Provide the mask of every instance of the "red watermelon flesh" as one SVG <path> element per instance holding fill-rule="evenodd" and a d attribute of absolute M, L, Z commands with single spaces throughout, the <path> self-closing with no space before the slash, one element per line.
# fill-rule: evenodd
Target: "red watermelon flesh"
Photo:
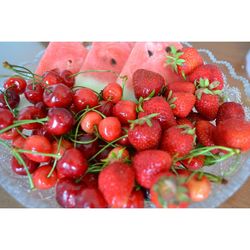
<path fill-rule="evenodd" d="M 36 71 L 36 74 L 42 75 L 44 72 L 57 68 L 61 71 L 64 70 L 69 70 L 73 73 L 77 73 L 82 65 L 86 57 L 88 52 L 87 48 L 85 48 L 81 42 L 50 42 L 45 52 L 40 61 Z"/>
<path fill-rule="evenodd" d="M 129 42 L 93 42 L 90 50 L 80 70 L 80 71 L 93 70 L 111 70 L 116 72 L 119 74 L 128 58 L 135 43 Z M 87 87 L 91 87 L 98 91 L 104 88 L 105 84 L 116 81 L 117 76 L 111 73 L 90 72 L 92 73 L 82 74 L 77 77 L 77 85 L 82 85 Z"/>
<path fill-rule="evenodd" d="M 132 80 L 132 76 L 134 72 L 138 69 L 145 69 L 149 70 L 154 71 L 162 75 L 165 79 L 167 84 L 168 83 L 181 80 L 181 77 L 174 72 L 170 66 L 165 66 L 166 56 L 166 48 L 172 45 L 178 49 L 182 49 L 182 45 L 177 42 L 137 42 L 134 47 L 125 65 L 120 74 L 120 75 L 124 76 L 124 75 L 128 76 L 128 80 L 126 84 L 124 95 L 125 99 L 135 99 L 133 91 Z M 118 79 L 118 82 L 121 83 L 121 79 Z"/>

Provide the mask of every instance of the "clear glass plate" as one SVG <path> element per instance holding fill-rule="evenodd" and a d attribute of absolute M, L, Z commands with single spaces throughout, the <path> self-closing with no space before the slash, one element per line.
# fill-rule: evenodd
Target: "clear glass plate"
<path fill-rule="evenodd" d="M 19 176 L 13 173 L 10 167 L 10 153 L 0 145 L 0 185 L 12 196 L 25 207 L 46 208 L 54 208 L 59 207 L 54 198 L 54 189 L 47 191 L 30 191 L 28 185 L 27 178 Z M 206 201 L 193 204 L 189 207 L 203 207 L 210 208 L 217 207 L 231 196 L 235 192 L 240 188 L 250 175 L 250 152 L 240 155 L 240 163 L 237 169 L 230 169 L 231 163 L 236 159 L 230 159 L 227 161 L 210 167 L 206 167 L 206 171 L 218 174 L 223 175 L 230 181 L 225 185 L 213 185 L 213 193 Z M 225 89 L 224 91 L 229 101 L 235 101 L 241 103 L 244 107 L 247 119 L 250 120 L 250 84 L 248 80 L 243 77 L 238 75 L 230 63 L 226 61 L 219 61 L 212 52 L 204 48 L 200 48 L 199 51 L 203 57 L 206 63 L 213 63 L 218 65 L 221 69 L 223 71 L 225 83 Z M 34 70 L 44 51 L 44 44 L 40 43 L 0 43 L 0 62 L 6 60 L 19 65 L 24 65 Z M 10 73 L 2 68 L 0 70 L 0 74 L 6 74 Z M 191 46 L 191 43 L 182 43 L 186 46 Z M 150 207 L 150 203 L 146 205 Z M 4 81 L 1 78 L 1 83 Z"/>

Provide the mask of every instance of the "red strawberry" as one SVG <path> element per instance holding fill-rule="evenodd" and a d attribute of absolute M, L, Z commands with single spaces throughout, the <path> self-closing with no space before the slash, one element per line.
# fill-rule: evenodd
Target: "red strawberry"
<path fill-rule="evenodd" d="M 124 163 L 118 162 L 114 162 L 107 166 L 100 172 L 98 182 L 100 190 L 104 196 L 105 200 L 107 201 L 109 206 L 115 208 L 120 208 L 125 207 L 127 203 L 133 189 L 135 180 L 135 176 L 134 169 L 128 165 Z"/>
<path fill-rule="evenodd" d="M 153 204 L 158 208 L 183 208 L 187 207 L 190 199 L 189 200 L 188 190 L 186 186 L 185 185 L 186 177 L 182 176 L 176 176 L 168 172 L 162 172 L 156 176 L 150 189 L 150 198 Z"/>
<path fill-rule="evenodd" d="M 142 186 L 146 188 L 150 188 L 152 184 L 152 181 L 157 174 L 163 171 L 165 171 L 169 170 L 172 161 L 171 157 L 168 153 L 161 150 L 147 150 L 139 152 L 134 156 L 133 161 L 133 166 L 136 172 L 136 181 Z"/>
<path fill-rule="evenodd" d="M 155 72 L 144 69 L 139 69 L 134 72 L 132 80 L 134 89 L 134 92 L 137 99 L 141 98 L 140 97 L 144 98 L 148 97 L 154 90 L 154 95 L 158 95 L 162 89 L 165 85 L 165 81 L 163 77 L 159 74 Z"/>
<path fill-rule="evenodd" d="M 187 119 L 190 120 L 193 124 L 197 124 L 195 123 L 200 120 L 205 120 L 205 118 L 204 118 L 198 113 L 191 111 L 192 112 L 188 115 Z"/>
<path fill-rule="evenodd" d="M 218 86 L 215 87 L 214 90 L 222 90 L 224 86 L 224 82 L 223 77 L 221 70 L 216 66 L 218 65 L 210 64 L 205 64 L 207 65 L 202 65 L 196 68 L 193 72 L 193 73 L 189 75 L 189 81 L 193 82 L 197 81 L 201 78 L 206 79 L 208 79 L 211 85 L 213 82 L 217 82 L 219 83 Z"/>
<path fill-rule="evenodd" d="M 172 82 L 174 83 L 169 83 L 167 86 L 167 91 L 166 89 L 165 96 L 167 97 L 169 93 L 170 89 L 171 90 L 174 92 L 185 92 L 194 94 L 195 92 L 195 86 L 193 82 Z"/>
<path fill-rule="evenodd" d="M 183 128 L 183 126 L 174 126 L 170 128 L 166 130 L 165 130 L 162 136 L 161 147 L 161 149 L 167 151 L 170 155 L 175 156 L 181 157 L 186 155 L 193 149 L 194 143 L 194 129 L 190 129 L 189 125 Z"/>
<path fill-rule="evenodd" d="M 170 127 L 176 125 L 176 122 L 171 108 L 167 101 L 162 97 L 158 96 L 156 97 L 154 97 L 149 100 L 145 101 L 142 106 L 142 109 L 145 111 L 138 114 L 139 119 L 140 118 L 154 113 L 158 113 L 159 115 L 152 119 L 158 120 L 160 123 L 163 129 L 169 128 Z"/>
<path fill-rule="evenodd" d="M 191 170 L 197 170 L 203 167 L 204 165 L 205 160 L 205 156 L 204 155 L 200 155 L 196 157 L 195 157 L 182 160 L 181 163 L 187 168 Z"/>
<path fill-rule="evenodd" d="M 215 126 L 208 121 L 202 120 L 196 122 L 196 129 L 197 141 L 204 146 L 214 146 L 215 144 L 213 138 L 213 132 L 215 128 Z"/>
<path fill-rule="evenodd" d="M 180 51 L 177 51 L 175 47 L 172 46 L 170 47 L 171 51 L 170 56 L 167 56 L 167 64 L 171 65 L 174 71 L 181 75 L 185 78 L 185 75 L 188 75 L 194 71 L 198 66 L 203 65 L 203 60 L 201 56 L 198 51 L 194 48 L 184 48 Z"/>
<path fill-rule="evenodd" d="M 142 191 L 140 190 L 133 190 L 126 205 L 125 204 L 125 208 L 144 208 L 144 196 Z"/>
<path fill-rule="evenodd" d="M 196 101 L 196 97 L 191 93 L 181 92 L 173 92 L 169 100 L 168 100 L 172 109 L 174 115 L 181 118 L 184 118 L 188 116 L 194 106 Z"/>
<path fill-rule="evenodd" d="M 128 137 L 129 141 L 135 149 L 139 151 L 149 149 L 157 148 L 158 145 L 161 137 L 162 130 L 160 125 L 158 121 L 153 120 L 148 124 L 146 121 L 144 124 L 140 125 L 136 125 L 136 126 L 129 129 L 128 133 Z"/>
<path fill-rule="evenodd" d="M 218 145 L 234 148 L 239 149 L 243 151 L 248 151 L 250 148 L 250 122 L 242 120 L 243 119 L 231 118 L 233 119 L 228 119 L 220 122 L 218 126 L 214 129 L 213 134 L 213 138 L 217 146 Z"/>
<path fill-rule="evenodd" d="M 193 124 L 189 119 L 185 118 L 179 118 L 176 120 L 178 125 L 186 125 L 190 127 L 190 128 L 194 128 L 194 125 Z"/>
<path fill-rule="evenodd" d="M 216 119 L 216 123 L 217 125 L 222 121 L 233 118 L 236 118 L 244 120 L 245 119 L 245 115 L 244 110 L 241 104 L 234 102 L 226 102 L 221 105 L 220 106 L 217 115 Z"/>

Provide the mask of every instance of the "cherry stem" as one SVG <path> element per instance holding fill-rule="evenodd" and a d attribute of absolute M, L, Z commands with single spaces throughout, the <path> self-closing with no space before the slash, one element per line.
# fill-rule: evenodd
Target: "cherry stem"
<path fill-rule="evenodd" d="M 27 124 L 35 123 L 39 123 L 44 124 L 44 122 L 48 121 L 48 117 L 44 117 L 46 118 L 43 118 L 35 120 L 22 120 L 16 121 L 11 125 L 1 130 L 0 129 L 0 134 L 1 134 L 13 128 L 19 127 L 19 126 Z"/>
<path fill-rule="evenodd" d="M 35 155 L 38 155 L 50 157 L 57 159 L 59 159 L 61 156 L 57 154 L 44 153 L 40 152 L 32 151 L 30 150 L 16 149 L 17 152 L 22 153 L 27 153 Z"/>
<path fill-rule="evenodd" d="M 28 178 L 30 189 L 33 190 L 35 188 L 34 185 L 32 178 L 32 177 L 26 164 L 22 157 L 15 149 L 11 148 L 9 144 L 2 140 L 0 140 L 0 144 L 4 146 L 5 147 L 10 150 L 11 153 L 16 159 L 20 164 L 22 164 L 26 172 Z"/>
<path fill-rule="evenodd" d="M 7 96 L 6 97 L 6 93 L 7 92 L 3 93 L 4 99 L 7 106 L 10 111 L 13 115 L 15 118 L 16 116 L 16 115 L 13 109 L 10 107 Z"/>
<path fill-rule="evenodd" d="M 114 143 L 118 141 L 127 137 L 129 135 L 126 135 L 122 136 L 118 138 L 107 144 L 93 156 L 88 160 L 90 161 L 94 159 L 107 148 L 113 145 L 113 143 Z"/>
<path fill-rule="evenodd" d="M 92 140 L 86 141 L 81 141 L 75 140 L 71 138 L 69 139 L 73 142 L 79 144 L 87 145 L 88 144 L 95 142 L 99 137 L 98 136 Z"/>

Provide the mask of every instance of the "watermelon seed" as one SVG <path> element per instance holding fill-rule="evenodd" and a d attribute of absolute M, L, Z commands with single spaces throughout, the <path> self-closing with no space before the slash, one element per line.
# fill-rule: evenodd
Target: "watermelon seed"
<path fill-rule="evenodd" d="M 153 54 L 153 52 L 149 50 L 147 51 L 149 56 L 150 58 Z"/>
<path fill-rule="evenodd" d="M 116 60 L 112 58 L 111 60 L 111 64 L 114 65 L 118 64 L 117 63 Z"/>

